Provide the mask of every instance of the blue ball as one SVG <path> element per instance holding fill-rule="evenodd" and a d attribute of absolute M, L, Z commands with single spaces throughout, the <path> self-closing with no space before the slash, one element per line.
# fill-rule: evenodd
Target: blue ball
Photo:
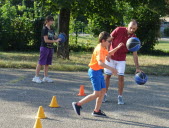
<path fill-rule="evenodd" d="M 137 73 L 135 75 L 135 81 L 138 85 L 142 85 L 146 83 L 148 79 L 147 75 L 145 73 L 141 72 Z"/>
<path fill-rule="evenodd" d="M 139 39 L 136 37 L 132 37 L 128 39 L 126 45 L 127 49 L 132 52 L 138 51 L 141 47 L 141 43 Z"/>
<path fill-rule="evenodd" d="M 58 41 L 62 43 L 66 42 L 67 38 L 65 34 L 62 33 L 58 35 L 58 38 L 62 39 L 60 40 L 62 41 Z"/>

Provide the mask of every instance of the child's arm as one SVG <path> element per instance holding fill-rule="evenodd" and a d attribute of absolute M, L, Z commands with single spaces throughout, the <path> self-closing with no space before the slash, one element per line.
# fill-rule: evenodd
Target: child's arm
<path fill-rule="evenodd" d="M 98 61 L 98 65 L 99 65 L 104 68 L 106 68 L 112 71 L 113 75 L 117 75 L 117 73 L 118 73 L 116 69 L 109 66 L 104 63 L 100 60 Z"/>
<path fill-rule="evenodd" d="M 50 40 L 49 41 L 48 36 L 44 36 L 44 39 L 45 43 L 53 43 L 58 42 L 62 39 L 59 38 L 55 40 Z"/>
<path fill-rule="evenodd" d="M 114 55 L 114 54 L 120 47 L 124 45 L 123 43 L 120 43 L 117 47 L 110 51 L 109 50 L 109 55 Z"/>

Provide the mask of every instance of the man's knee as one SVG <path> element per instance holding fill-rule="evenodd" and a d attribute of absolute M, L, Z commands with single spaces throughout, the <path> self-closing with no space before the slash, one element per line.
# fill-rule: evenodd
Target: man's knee
<path fill-rule="evenodd" d="M 111 77 L 111 75 L 107 75 L 106 73 L 105 78 L 107 80 L 109 80 Z"/>
<path fill-rule="evenodd" d="M 124 85 L 124 76 L 118 76 L 118 81 L 119 79 L 118 83 L 119 81 L 119 85 L 122 85 L 120 86 Z"/>

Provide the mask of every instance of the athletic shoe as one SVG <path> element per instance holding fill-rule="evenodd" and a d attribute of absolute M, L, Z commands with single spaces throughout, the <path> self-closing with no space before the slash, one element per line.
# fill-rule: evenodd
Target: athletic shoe
<path fill-rule="evenodd" d="M 42 81 L 45 82 L 49 82 L 50 83 L 54 81 L 52 79 L 48 77 L 44 77 Z"/>
<path fill-rule="evenodd" d="M 92 114 L 93 116 L 98 117 L 107 117 L 105 113 L 103 111 L 99 110 L 99 112 L 95 112 L 95 110 Z"/>
<path fill-rule="evenodd" d="M 80 115 L 80 109 L 82 109 L 82 107 L 78 105 L 77 104 L 76 102 L 72 102 L 72 105 L 74 110 L 76 114 Z"/>
<path fill-rule="evenodd" d="M 124 103 L 122 96 L 118 96 L 118 103 L 119 105 L 123 105 Z"/>
<path fill-rule="evenodd" d="M 41 83 L 42 81 L 39 77 L 35 76 L 32 80 L 32 81 L 37 83 Z"/>
<path fill-rule="evenodd" d="M 107 100 L 107 93 L 105 93 L 104 97 L 102 102 L 105 103 Z"/>

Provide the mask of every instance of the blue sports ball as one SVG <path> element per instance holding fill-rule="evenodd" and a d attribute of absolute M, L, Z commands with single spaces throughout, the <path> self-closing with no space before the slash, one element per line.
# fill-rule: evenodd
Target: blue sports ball
<path fill-rule="evenodd" d="M 144 85 L 147 81 L 148 79 L 146 74 L 142 72 L 138 72 L 140 73 L 135 74 L 135 82 L 139 85 Z"/>
<path fill-rule="evenodd" d="M 132 52 L 138 51 L 140 49 L 141 45 L 141 43 L 139 39 L 135 37 L 132 37 L 128 39 L 126 45 L 127 49 Z"/>
<path fill-rule="evenodd" d="M 58 38 L 61 38 L 61 41 L 58 41 L 62 43 L 66 42 L 67 38 L 65 34 L 62 33 L 58 35 Z"/>

